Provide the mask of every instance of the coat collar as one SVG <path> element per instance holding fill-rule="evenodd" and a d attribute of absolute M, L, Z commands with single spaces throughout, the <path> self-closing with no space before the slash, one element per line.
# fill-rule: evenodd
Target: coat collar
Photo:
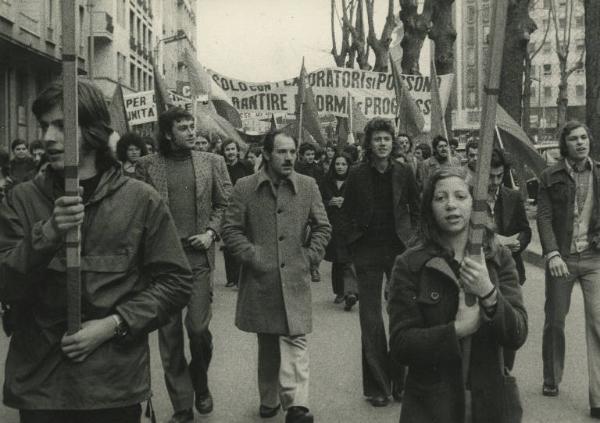
<path fill-rule="evenodd" d="M 273 182 L 267 172 L 264 166 L 257 175 L 255 190 L 257 191 L 264 183 L 268 183 L 271 188 L 273 193 L 277 192 L 276 191 Z M 297 194 L 298 190 L 297 188 L 298 182 L 298 178 L 297 174 L 294 169 L 291 174 L 288 178 L 282 180 L 282 181 L 287 181 L 290 185 L 294 194 Z"/>

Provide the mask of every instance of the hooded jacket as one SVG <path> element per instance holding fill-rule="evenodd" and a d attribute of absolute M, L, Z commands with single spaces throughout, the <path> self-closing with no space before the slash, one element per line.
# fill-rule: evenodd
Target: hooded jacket
<path fill-rule="evenodd" d="M 122 407 L 142 402 L 150 396 L 150 375 L 147 333 L 164 324 L 172 313 L 182 308 L 188 301 L 191 288 L 191 271 L 180 245 L 174 224 L 165 204 L 151 187 L 139 181 L 122 176 L 120 170 L 110 169 L 103 174 L 94 193 L 85 205 L 85 215 L 81 230 L 82 321 L 101 319 L 117 312 L 128 325 L 128 334 L 121 340 L 114 338 L 101 345 L 81 363 L 74 363 L 61 352 L 60 342 L 67 328 L 65 247 L 62 241 L 52 242 L 43 235 L 42 226 L 51 216 L 55 199 L 63 195 L 62 179 L 49 167 L 33 180 L 16 186 L 0 205 L 0 301 L 12 305 L 13 332 L 7 357 L 4 390 L 4 404 L 19 409 L 96 409 Z"/>

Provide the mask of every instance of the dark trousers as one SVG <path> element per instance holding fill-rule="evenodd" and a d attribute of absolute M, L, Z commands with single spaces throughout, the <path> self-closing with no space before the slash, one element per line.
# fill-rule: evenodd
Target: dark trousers
<path fill-rule="evenodd" d="M 93 410 L 20 410 L 20 422 L 23 423 L 115 423 L 141 423 L 141 404 L 135 404 L 135 405 L 117 408 Z"/>
<path fill-rule="evenodd" d="M 226 279 L 228 284 L 233 284 L 237 285 L 239 280 L 240 271 L 241 265 L 226 249 L 223 249 L 223 254 L 225 266 Z"/>
<path fill-rule="evenodd" d="M 353 249 L 354 262 L 358 279 L 359 311 L 362 345 L 362 358 L 363 392 L 366 397 L 382 396 L 387 397 L 392 393 L 392 383 L 394 391 L 398 392 L 403 391 L 405 367 L 396 364 L 389 353 L 382 312 L 382 288 L 384 274 L 389 280 L 396 255 L 402 252 L 402 246 L 393 247 L 387 246 L 363 244 Z"/>
<path fill-rule="evenodd" d="M 174 410 L 179 411 L 192 408 L 194 403 L 194 394 L 198 397 L 204 396 L 209 392 L 207 372 L 212 358 L 212 335 L 209 329 L 211 314 L 212 291 L 210 278 L 211 272 L 205 252 L 186 252 L 193 272 L 194 281 L 185 319 L 185 325 L 189 340 L 191 359 L 189 366 L 185 358 L 182 313 L 180 312 L 172 316 L 168 323 L 159 329 L 159 348 L 165 375 L 165 382 Z"/>
<path fill-rule="evenodd" d="M 569 276 L 561 278 L 553 278 L 546 267 L 546 288 L 545 317 L 542 348 L 544 383 L 548 385 L 558 386 L 562 380 L 565 357 L 565 322 L 570 306 L 571 294 L 575 283 L 579 282 L 582 290 L 584 302 L 585 328 L 587 350 L 589 381 L 589 399 L 591 407 L 600 407 L 600 252 L 587 250 L 578 254 L 572 254 L 564 260 L 570 272 Z"/>
<path fill-rule="evenodd" d="M 333 291 L 336 296 L 341 296 L 353 294 L 357 294 L 358 292 L 356 271 L 352 263 L 344 263 L 332 262 L 331 279 L 332 277 L 332 287 Z"/>

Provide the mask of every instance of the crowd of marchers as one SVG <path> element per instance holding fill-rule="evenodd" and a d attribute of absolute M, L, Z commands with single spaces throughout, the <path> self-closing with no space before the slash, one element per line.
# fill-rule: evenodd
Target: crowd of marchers
<path fill-rule="evenodd" d="M 152 419 L 148 333 L 157 330 L 165 383 L 173 408 L 170 423 L 193 422 L 195 413 L 210 414 L 215 405 L 208 376 L 213 350 L 210 322 L 217 245 L 224 256 L 226 285 L 238 293 L 234 324 L 242 331 L 255 333 L 258 346 L 258 414 L 266 420 L 284 410 L 286 423 L 310 423 L 315 419 L 309 408 L 309 363 L 307 334 L 312 331 L 311 283 L 320 282 L 319 262 L 331 261 L 332 300 L 350 312 L 358 303 L 361 337 L 362 394 L 375 408 L 402 401 L 400 422 L 520 422 L 522 411 L 519 400 L 503 401 L 510 391 L 516 353 L 529 335 L 522 291 L 527 275 L 521 254 L 532 238 L 524 200 L 514 185 L 509 161 L 501 149 L 493 150 L 487 193 L 482 254 L 468 255 L 471 213 L 482 208 L 473 198 L 479 147 L 476 141 L 467 142 L 464 158 L 456 151 L 457 141 L 440 137 L 416 146 L 407 134 L 397 134 L 391 121 L 376 117 L 367 123 L 361 144 L 321 147 L 299 141 L 282 130 L 270 130 L 259 145 L 243 151 L 235 140 L 201 137 L 192 114 L 176 107 L 159 114 L 156 138 L 126 133 L 112 146 L 110 117 L 102 94 L 92 83 L 78 82 L 80 196 L 66 196 L 64 189 L 65 149 L 62 86 L 52 84 L 31 105 L 44 137 L 40 141 L 12 141 L 10 152 L 0 150 L 0 296 L 4 330 L 10 338 L 4 381 L 4 405 L 18 410 L 21 423 L 140 422 L 143 403 Z M 540 174 L 537 219 L 546 266 L 546 288 L 541 395 L 558 397 L 565 356 L 564 326 L 574 283 L 579 282 L 583 291 L 588 358 L 590 415 L 600 419 L 600 164 L 590 159 L 591 135 L 587 125 L 572 120 L 558 133 L 562 159 Z M 81 330 L 67 335 L 67 271 L 65 234 L 75 228 L 81 228 Z M 389 313 L 389 329 L 384 324 L 383 312 Z M 186 361 L 186 343 L 192 360 Z"/>

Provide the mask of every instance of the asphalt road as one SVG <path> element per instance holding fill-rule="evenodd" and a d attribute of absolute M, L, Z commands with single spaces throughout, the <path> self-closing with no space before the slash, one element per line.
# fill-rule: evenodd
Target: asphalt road
<path fill-rule="evenodd" d="M 362 398 L 360 355 L 360 334 L 357 308 L 350 312 L 344 312 L 341 306 L 334 305 L 330 284 L 330 265 L 324 262 L 321 266 L 323 282 L 313 284 L 314 331 L 309 337 L 311 376 L 311 407 L 317 422 L 329 423 L 334 422 L 357 423 L 398 422 L 401 404 L 396 403 L 384 408 L 373 408 Z M 575 289 L 567 325 L 567 351 L 566 370 L 559 398 L 548 398 L 541 395 L 542 368 L 541 355 L 541 341 L 544 293 L 543 272 L 538 268 L 528 265 L 528 280 L 523 288 L 529 317 L 529 340 L 518 353 L 514 373 L 517 377 L 525 410 L 524 422 L 563 423 L 590 422 L 595 421 L 588 417 L 587 372 L 582 298 L 579 288 Z M 259 401 L 256 384 L 256 337 L 242 332 L 233 327 L 236 291 L 224 287 L 224 279 L 222 257 L 218 256 L 215 279 L 214 314 L 211 327 L 214 336 L 215 352 L 210 371 L 210 384 L 215 400 L 215 410 L 210 417 L 196 417 L 196 422 L 223 423 L 284 422 L 283 413 L 274 419 L 264 420 L 258 417 Z M 153 369 L 154 405 L 160 422 L 167 421 L 171 414 L 171 407 L 163 380 L 156 336 L 151 337 Z M 13 410 L 0 406 L 0 423 L 17 423 L 19 415 Z M 0 335 L 0 357 L 5 357 L 9 339 Z M 0 372 L 3 377 L 3 367 Z"/>

